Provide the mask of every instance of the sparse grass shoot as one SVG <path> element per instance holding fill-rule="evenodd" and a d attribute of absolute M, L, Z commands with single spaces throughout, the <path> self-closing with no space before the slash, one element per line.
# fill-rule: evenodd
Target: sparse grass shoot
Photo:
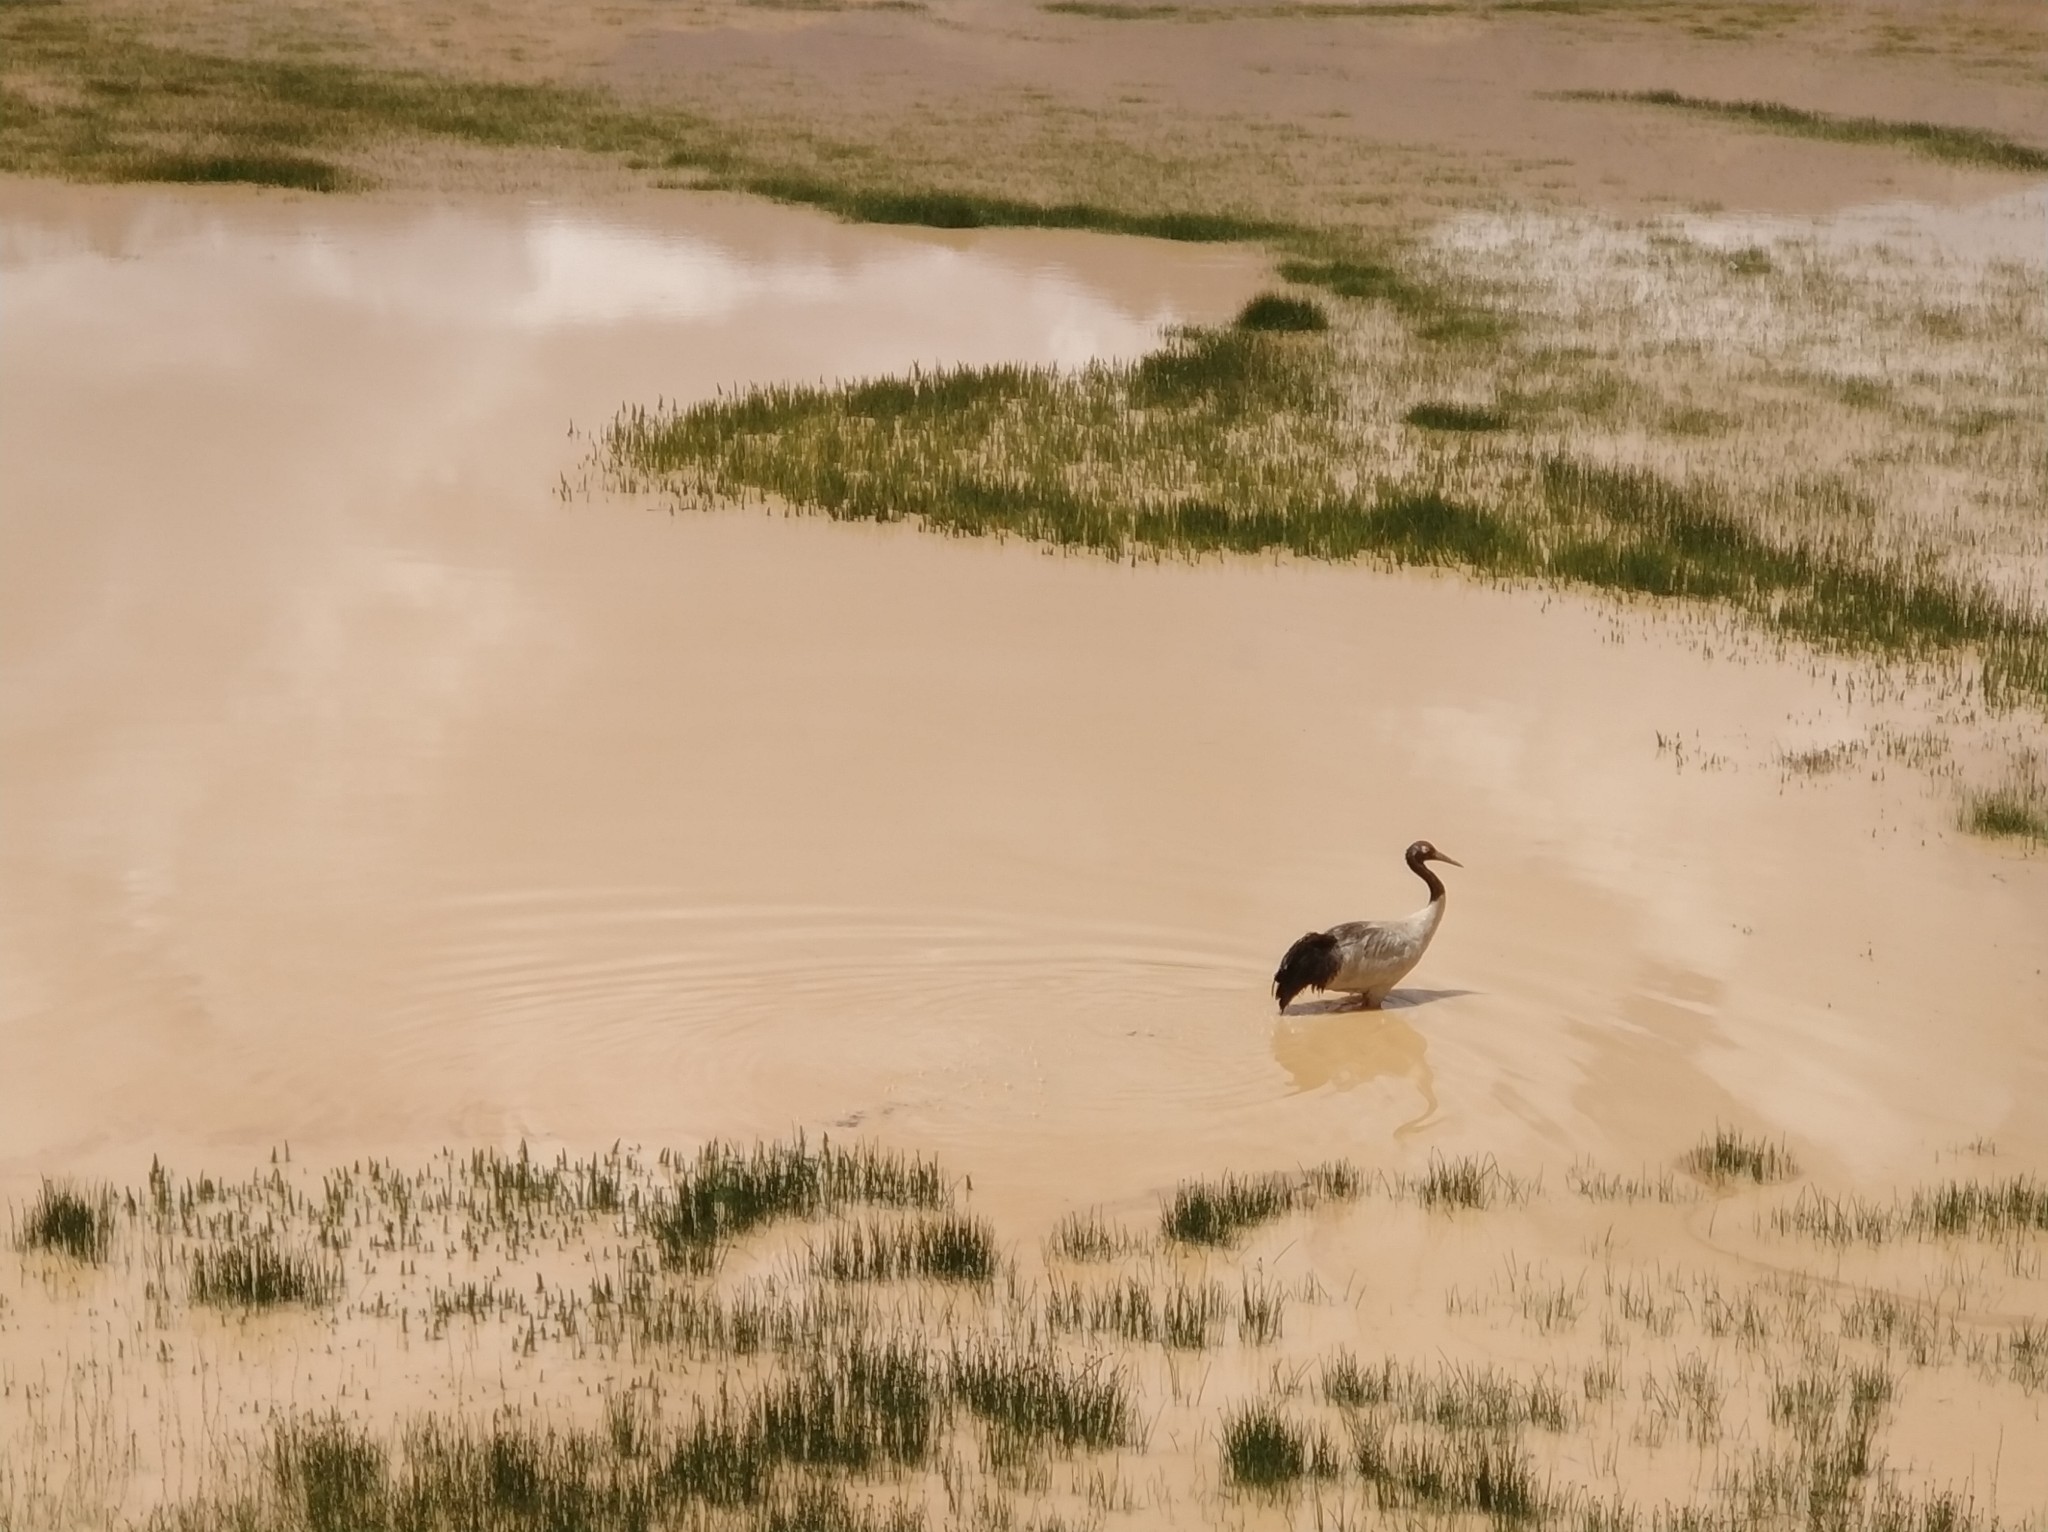
<path fill-rule="evenodd" d="M 1113 1260 L 1140 1248 L 1140 1242 L 1122 1228 L 1108 1223 L 1099 1210 L 1066 1214 L 1047 1238 L 1045 1247 L 1048 1257 L 1078 1263 L 1093 1263 Z"/>

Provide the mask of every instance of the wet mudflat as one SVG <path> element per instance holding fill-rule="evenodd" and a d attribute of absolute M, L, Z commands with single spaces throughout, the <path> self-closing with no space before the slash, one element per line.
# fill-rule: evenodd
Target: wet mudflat
<path fill-rule="evenodd" d="M 1950 797 L 1909 763 L 1926 699 L 1870 694 L 1872 678 L 1645 613 L 1434 577 L 1250 560 L 1133 565 L 763 513 L 678 514 L 574 492 L 591 427 L 624 401 L 998 358 L 1063 364 L 1146 351 L 1169 323 L 1222 320 L 1260 283 L 1253 255 L 1063 237 L 907 235 L 693 198 L 598 216 L 508 204 L 437 208 L 11 188 L 0 194 L 0 484 L 1 999 L 10 1059 L 0 1082 L 0 1190 L 23 1202 L 45 1174 L 141 1184 L 152 1161 L 241 1178 L 288 1142 L 295 1165 L 428 1164 L 438 1151 L 679 1146 L 802 1132 L 938 1155 L 1015 1240 L 1095 1203 L 1146 1227 L 1179 1177 L 1347 1160 L 1398 1178 L 1445 1157 L 1488 1154 L 1566 1197 L 1566 1164 L 1665 1165 L 1719 1120 L 1786 1141 L 1807 1173 L 1878 1195 L 1994 1143 L 2000 1175 L 2048 1165 L 2048 861 L 1957 834 Z M 1304 929 L 1419 904 L 1398 852 L 1424 835 L 1464 862 L 1438 943 L 1388 1011 L 1369 1017 L 1310 1000 L 1276 1019 L 1265 986 L 1277 953 Z M 1327 1216 L 1271 1260 L 1294 1292 L 1445 1244 L 1408 1205 L 1374 1231 Z M 1531 1312 L 1503 1257 L 1595 1237 L 1524 1211 L 1452 1251 L 1471 1311 Z M 1789 1258 L 1746 1248 L 1749 1224 L 1648 1198 L 1635 1255 L 1714 1253 L 1751 1274 Z M 473 1350 L 305 1374 L 432 1407 L 486 1372 Z M 1420 1342 L 1461 1312 L 1411 1270 L 1406 1294 L 1374 1298 Z M 16 1341 L 63 1334 L 68 1298 L 25 1288 Z M 1305 1332 L 1343 1340 L 1357 1311 L 1339 1302 Z M 1789 767 L 1847 741 L 1843 771 Z M 2038 1299 L 2038 1255 L 2003 1274 Z M 243 1337 L 193 1341 L 222 1368 Z"/>

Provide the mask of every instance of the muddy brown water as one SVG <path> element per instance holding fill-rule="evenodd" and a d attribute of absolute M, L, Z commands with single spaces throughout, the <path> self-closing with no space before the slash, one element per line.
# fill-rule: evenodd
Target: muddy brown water
<path fill-rule="evenodd" d="M 1997 1139 L 2007 1168 L 2048 1147 L 2048 860 L 1959 835 L 1947 787 L 1878 757 L 1813 781 L 1783 771 L 1778 753 L 1860 736 L 1872 717 L 1854 672 L 1760 653 L 1693 624 L 1447 577 L 1247 560 L 1141 565 L 756 512 L 682 513 L 557 493 L 592 428 L 623 402 L 952 362 L 1134 356 L 1172 322 L 1222 319 L 1262 280 L 1254 254 L 1069 236 L 892 232 L 696 197 L 587 212 L 506 202 L 447 206 L 0 187 L 0 1030 L 0 1184 L 18 1197 L 46 1172 L 139 1180 L 153 1156 L 238 1173 L 282 1143 L 315 1162 L 480 1143 L 692 1145 L 712 1136 L 851 1131 L 942 1154 L 999 1205 L 1039 1220 L 1088 1201 L 1140 1208 L 1182 1174 L 1347 1157 L 1385 1165 L 1471 1148 L 1520 1164 L 1664 1162 L 1718 1120 L 1788 1135 L 1815 1169 L 1882 1186 L 1970 1139 Z M 1380 1016 L 1308 1000 L 1277 1018 L 1266 987 L 1278 952 L 1305 929 L 1418 904 L 1400 849 L 1424 835 L 1464 862 L 1437 946 Z"/>

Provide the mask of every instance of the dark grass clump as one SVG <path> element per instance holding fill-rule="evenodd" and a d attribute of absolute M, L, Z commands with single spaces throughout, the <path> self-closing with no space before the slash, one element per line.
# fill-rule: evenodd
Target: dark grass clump
<path fill-rule="evenodd" d="M 1395 1436 L 1368 1422 L 1358 1426 L 1354 1440 L 1354 1465 L 1361 1478 L 1373 1487 L 1383 1508 L 1405 1507 L 1438 1512 L 1473 1512 L 1501 1521 L 1534 1519 L 1544 1508 L 1544 1495 L 1531 1460 L 1514 1434 L 1472 1430 Z"/>
<path fill-rule="evenodd" d="M 1222 1428 L 1223 1469 L 1228 1482 L 1239 1487 L 1269 1491 L 1286 1488 L 1308 1477 L 1332 1477 L 1339 1471 L 1339 1457 L 1321 1429 L 1298 1424 L 1267 1401 L 1258 1401 L 1226 1415 Z"/>
<path fill-rule="evenodd" d="M 1228 1173 L 1213 1181 L 1184 1181 L 1162 1210 L 1161 1225 L 1165 1238 L 1178 1242 L 1217 1246 L 1231 1243 L 1245 1230 L 1294 1210 L 1310 1207 L 1325 1200 L 1350 1200 L 1358 1195 L 1363 1183 L 1353 1167 L 1334 1162 L 1303 1174 L 1271 1173 L 1244 1176 Z"/>
<path fill-rule="evenodd" d="M 274 1491 L 280 1504 L 297 1509 L 306 1532 L 354 1532 L 388 1525 L 390 1466 L 385 1448 L 362 1429 L 336 1414 L 309 1420 L 287 1420 L 272 1427 L 270 1455 Z"/>
<path fill-rule="evenodd" d="M 983 1283 L 994 1279 L 1000 1264 L 994 1230 L 985 1220 L 949 1214 L 906 1222 L 843 1225 L 830 1230 L 824 1243 L 811 1253 L 811 1270 L 817 1275 L 839 1282 L 920 1280 Z"/>
<path fill-rule="evenodd" d="M 253 150 L 213 154 L 169 154 L 138 159 L 121 179 L 182 184 L 241 184 L 328 193 L 359 189 L 370 184 L 360 174 L 311 155 Z"/>
<path fill-rule="evenodd" d="M 1275 294 L 1264 294 L 1251 299 L 1236 317 L 1235 325 L 1243 330 L 1278 332 L 1314 332 L 1328 330 L 1329 317 L 1320 306 L 1312 301 Z"/>
<path fill-rule="evenodd" d="M 2048 171 L 2048 150 L 1988 131 L 1919 121 L 1839 116 L 1771 102 L 1751 100 L 1726 101 L 1685 95 L 1668 89 L 1634 92 L 1573 91 L 1561 93 L 1561 99 L 1657 106 L 1721 118 L 1785 134 L 1838 142 L 1881 145 L 1902 148 L 1945 161 L 2025 172 Z"/>
<path fill-rule="evenodd" d="M 748 1430 L 758 1455 L 777 1461 L 867 1471 L 882 1466 L 921 1466 L 931 1461 L 946 1423 L 949 1392 L 943 1370 L 921 1350 L 901 1341 L 880 1343 L 852 1342 L 765 1389 L 756 1402 Z"/>
<path fill-rule="evenodd" d="M 2010 773 L 2006 781 L 1994 788 L 1966 793 L 1962 803 L 1959 822 L 1971 833 L 1996 838 L 2010 838 L 2048 842 L 2048 780 L 2044 780 L 2037 760 L 2028 757 Z"/>
<path fill-rule="evenodd" d="M 108 1256 L 112 1236 L 113 1196 L 108 1190 L 84 1191 L 70 1185 L 45 1180 L 17 1236 L 22 1249 L 55 1251 L 82 1263 L 97 1264 Z"/>
<path fill-rule="evenodd" d="M 950 1375 L 955 1396 L 993 1429 L 1022 1442 L 1051 1441 L 1066 1449 L 1100 1450 L 1137 1444 L 1140 1434 L 1135 1403 L 1123 1374 L 1102 1358 L 1071 1366 L 1048 1347 L 1022 1353 L 984 1342 L 954 1351 Z"/>
<path fill-rule="evenodd" d="M 1447 403 L 1426 402 L 1415 405 L 1406 412 L 1404 419 L 1408 424 L 1431 430 L 1457 432 L 1492 432 L 1506 429 L 1509 423 L 1504 415 L 1487 408 Z"/>
<path fill-rule="evenodd" d="M 671 1185 L 656 1193 L 642 1221 L 667 1265 L 698 1271 L 710 1269 L 720 1245 L 778 1218 L 818 1216 L 852 1204 L 939 1210 L 951 1204 L 951 1185 L 934 1162 L 865 1146 L 841 1149 L 824 1140 L 813 1150 L 801 1137 L 788 1144 L 758 1144 L 747 1150 L 717 1142 L 709 1143 L 692 1162 L 662 1157 L 675 1176 Z"/>
<path fill-rule="evenodd" d="M 1734 1128 L 1720 1127 L 1681 1158 L 1681 1167 L 1701 1180 L 1717 1183 L 1741 1181 L 1770 1185 L 1799 1175 L 1798 1163 L 1784 1142 L 1749 1137 Z"/>
<path fill-rule="evenodd" d="M 1141 213 L 1089 203 L 1047 203 L 930 188 L 862 187 L 795 174 L 748 173 L 719 178 L 716 185 L 786 203 L 817 208 L 849 221 L 953 229 L 1024 227 L 1086 230 L 1197 243 L 1232 242 L 1274 237 L 1291 231 L 1270 221 L 1227 214 L 1184 211 Z"/>
<path fill-rule="evenodd" d="M 319 1305 L 333 1301 L 342 1291 L 342 1278 L 338 1267 L 318 1255 L 283 1248 L 266 1235 L 244 1235 L 191 1252 L 187 1268 L 189 1295 L 194 1302 L 218 1306 L 267 1307 L 293 1303 Z"/>

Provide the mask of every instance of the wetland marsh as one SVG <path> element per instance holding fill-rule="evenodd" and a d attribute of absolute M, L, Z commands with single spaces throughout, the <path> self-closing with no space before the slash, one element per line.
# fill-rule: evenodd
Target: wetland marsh
<path fill-rule="evenodd" d="M 0 1531 L 1534 1526 L 1588 1532 L 1980 1532 L 2048 1526 L 2048 452 L 2041 15 L 2024 5 L 1008 5 L 307 5 L 60 0 L 0 16 L 0 1200 Z M 1265 975 L 1304 926 L 1409 907 L 1399 847 L 1423 834 L 1458 856 L 1443 935 L 1381 1014 L 1312 999 L 1274 1017 Z"/>

